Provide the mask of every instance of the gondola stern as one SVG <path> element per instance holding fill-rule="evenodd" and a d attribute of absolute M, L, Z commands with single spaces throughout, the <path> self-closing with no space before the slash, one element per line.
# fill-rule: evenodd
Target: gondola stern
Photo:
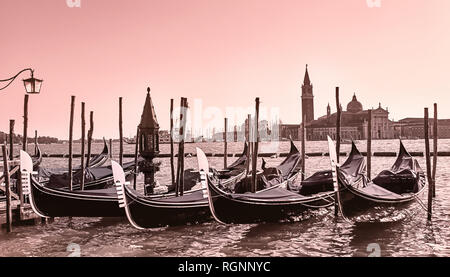
<path fill-rule="evenodd" d="M 36 182 L 32 176 L 32 174 L 37 174 L 33 170 L 33 163 L 31 158 L 27 152 L 20 150 L 20 166 L 21 176 L 22 192 L 24 196 L 28 196 L 30 201 L 30 205 L 34 213 L 35 213 L 41 217 L 46 218 L 50 218 L 39 210 L 33 198 L 34 182 Z"/>
<path fill-rule="evenodd" d="M 208 205 L 211 213 L 214 219 L 218 222 L 222 224 L 227 224 L 222 221 L 219 218 L 215 210 L 215 209 L 212 197 L 212 193 L 214 193 L 214 192 L 216 188 L 215 188 L 210 180 L 209 171 L 209 164 L 207 158 L 205 154 L 201 149 L 197 147 L 196 149 L 197 153 L 198 169 L 199 167 L 200 175 L 200 180 L 202 185 L 203 191 L 203 197 L 208 199 Z"/>
<path fill-rule="evenodd" d="M 300 153 L 300 152 L 296 146 L 295 145 L 291 137 L 290 139 L 290 150 L 289 155 L 296 153 Z"/>
<path fill-rule="evenodd" d="M 201 180 L 206 183 L 207 194 L 208 200 L 208 204 L 212 217 L 213 215 L 214 220 L 221 224 L 226 225 L 228 224 L 221 220 L 220 220 L 219 216 L 216 212 L 213 200 L 213 194 L 218 194 L 221 198 L 220 193 L 216 192 L 216 188 L 218 191 L 219 189 L 213 185 L 209 177 L 205 172 L 201 171 Z M 202 176 L 203 173 L 203 178 Z"/>
<path fill-rule="evenodd" d="M 125 209 L 125 213 L 128 220 L 131 225 L 137 229 L 144 230 L 145 228 L 137 224 L 134 220 L 128 204 L 127 198 L 127 194 L 129 193 L 126 180 L 124 171 L 122 167 L 116 161 L 111 161 L 111 164 L 113 172 L 114 182 L 114 186 L 116 190 L 118 201 L 119 207 Z"/>
<path fill-rule="evenodd" d="M 102 154 L 109 155 L 109 152 L 110 150 L 107 143 L 105 138 L 103 136 L 104 147 L 101 153 Z"/>
<path fill-rule="evenodd" d="M 349 156 L 353 156 L 351 155 L 356 156 L 356 155 L 358 156 L 362 156 L 361 152 L 359 150 L 356 145 L 355 141 L 353 140 L 352 139 L 352 144 L 351 151 L 349 155 Z"/>
<path fill-rule="evenodd" d="M 399 152 L 398 157 L 406 156 L 411 157 L 410 153 L 407 151 L 404 145 L 402 140 L 400 138 L 400 148 Z"/>

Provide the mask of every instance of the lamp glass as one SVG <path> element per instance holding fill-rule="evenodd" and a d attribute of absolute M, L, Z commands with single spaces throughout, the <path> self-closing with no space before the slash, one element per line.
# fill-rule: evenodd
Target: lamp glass
<path fill-rule="evenodd" d="M 29 94 L 36 94 L 40 93 L 40 91 L 42 84 L 43 81 L 32 77 L 32 78 L 27 79 L 23 80 L 26 91 Z"/>

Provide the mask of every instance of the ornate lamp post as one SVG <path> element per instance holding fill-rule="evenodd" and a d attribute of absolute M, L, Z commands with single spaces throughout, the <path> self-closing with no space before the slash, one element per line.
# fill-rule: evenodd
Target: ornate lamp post
<path fill-rule="evenodd" d="M 28 100 L 29 94 L 39 94 L 42 84 L 43 80 L 34 78 L 34 70 L 30 68 L 27 68 L 20 71 L 15 75 L 7 79 L 0 79 L 0 83 L 7 82 L 7 84 L 0 88 L 2 90 L 6 88 L 23 72 L 28 71 L 31 73 L 31 77 L 23 80 L 24 86 L 27 94 L 25 95 L 24 102 L 24 117 L 23 140 L 23 150 L 27 152 L 27 139 L 28 117 Z"/>
<path fill-rule="evenodd" d="M 26 92 L 26 93 L 31 94 L 39 94 L 43 80 L 35 78 L 34 77 L 34 70 L 30 68 L 27 68 L 20 71 L 15 75 L 14 76 L 7 79 L 0 80 L 0 82 L 8 82 L 5 86 L 1 87 L 0 90 L 2 90 L 6 88 L 22 73 L 26 71 L 30 71 L 31 75 L 31 77 L 23 80 Z"/>
<path fill-rule="evenodd" d="M 140 155 L 144 158 L 139 164 L 140 171 L 144 173 L 145 193 L 152 194 L 155 186 L 154 176 L 155 172 L 159 170 L 160 163 L 154 163 L 153 160 L 159 153 L 159 126 L 153 104 L 150 95 L 150 88 L 147 88 L 147 94 L 144 107 L 139 126 L 139 135 L 138 139 Z"/>

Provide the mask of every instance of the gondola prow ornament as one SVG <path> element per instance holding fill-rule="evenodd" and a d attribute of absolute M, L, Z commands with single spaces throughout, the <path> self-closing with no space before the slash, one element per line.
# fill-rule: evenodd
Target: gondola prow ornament
<path fill-rule="evenodd" d="M 159 170 L 160 163 L 154 163 L 153 160 L 159 153 L 159 125 L 157 120 L 155 110 L 150 95 L 150 88 L 147 88 L 147 94 L 144 107 L 139 126 L 139 135 L 138 139 L 140 155 L 145 159 L 139 163 L 139 170 L 144 173 L 145 192 L 151 194 L 152 194 L 155 186 L 154 176 L 155 172 Z"/>

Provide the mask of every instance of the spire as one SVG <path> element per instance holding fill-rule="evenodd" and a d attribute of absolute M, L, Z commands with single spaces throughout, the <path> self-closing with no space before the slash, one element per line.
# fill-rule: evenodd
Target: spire
<path fill-rule="evenodd" d="M 305 73 L 304 80 L 303 84 L 306 85 L 310 85 L 310 83 L 311 85 L 309 76 L 308 71 L 308 66 L 306 63 L 306 69 Z"/>
<path fill-rule="evenodd" d="M 157 120 L 155 111 L 150 95 L 150 88 L 147 88 L 147 93 L 148 91 L 146 98 L 145 103 L 141 117 L 141 121 L 139 125 L 140 128 L 159 128 L 159 125 Z"/>

